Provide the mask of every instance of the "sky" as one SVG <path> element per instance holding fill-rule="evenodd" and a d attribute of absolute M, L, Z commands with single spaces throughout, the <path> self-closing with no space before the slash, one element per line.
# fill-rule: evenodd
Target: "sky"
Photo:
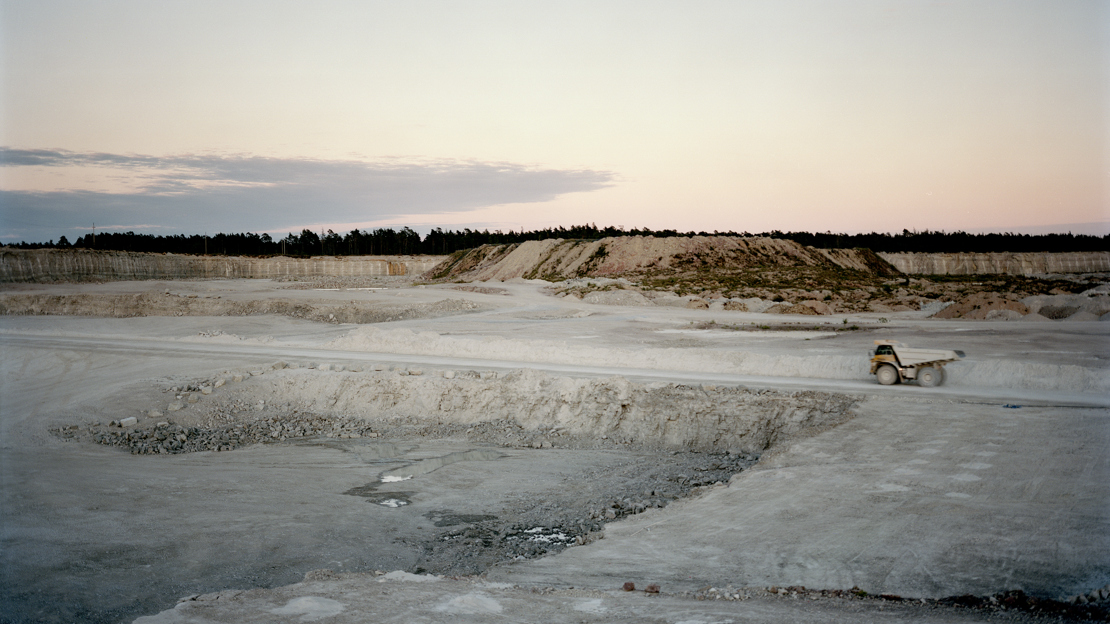
<path fill-rule="evenodd" d="M 1091 0 L 836 0 L 505 2 L 198 0 L 161 1 L 0 0 L 0 242 L 42 241 L 112 230 L 155 234 L 369 229 L 380 227 L 517 230 L 583 224 L 703 231 L 899 232 L 909 230 L 1110 233 L 1110 3 Z"/>

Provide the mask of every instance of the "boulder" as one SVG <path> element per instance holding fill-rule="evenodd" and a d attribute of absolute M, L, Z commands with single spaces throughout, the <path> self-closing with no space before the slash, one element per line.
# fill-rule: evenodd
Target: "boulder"
<path fill-rule="evenodd" d="M 639 292 L 628 290 L 614 290 L 610 291 L 597 291 L 586 294 L 581 300 L 585 303 L 607 305 L 638 306 L 644 306 L 653 305 L 652 302 Z"/>
<path fill-rule="evenodd" d="M 822 301 L 812 300 L 807 300 L 799 303 L 799 305 L 805 306 L 811 308 L 819 315 L 829 315 L 833 314 L 832 308 L 827 304 Z"/>
<path fill-rule="evenodd" d="M 765 310 L 765 313 L 772 314 L 814 315 L 818 315 L 818 313 L 814 308 L 800 304 L 791 304 L 787 302 L 778 303 Z"/>

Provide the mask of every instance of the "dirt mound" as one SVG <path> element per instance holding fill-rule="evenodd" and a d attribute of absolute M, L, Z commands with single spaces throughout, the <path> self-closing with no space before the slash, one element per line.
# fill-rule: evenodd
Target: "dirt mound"
<path fill-rule="evenodd" d="M 1080 310 L 1077 306 L 1043 306 L 1038 313 L 1052 320 L 1060 320 L 1068 318 Z"/>
<path fill-rule="evenodd" d="M 883 276 L 898 275 L 897 270 L 869 250 L 829 250 L 807 247 L 788 240 L 754 237 L 697 236 L 663 238 L 635 236 L 588 241 L 553 239 L 509 245 L 486 245 L 475 249 L 458 252 L 425 274 L 429 279 L 448 279 L 468 281 L 505 280 L 519 278 L 558 281 L 579 277 L 643 276 L 702 270 L 724 270 L 767 266 L 836 268 Z"/>
<path fill-rule="evenodd" d="M 1029 308 L 1021 302 L 1015 294 L 983 293 L 975 293 L 965 297 L 935 314 L 932 318 L 953 319 L 957 318 L 981 320 L 998 318 L 997 311 L 1012 311 L 1020 315 L 1029 314 Z"/>
<path fill-rule="evenodd" d="M 976 292 L 960 296 L 955 303 L 935 314 L 933 318 L 951 319 L 955 318 L 984 320 L 1048 320 L 1093 321 L 1110 312 L 1110 297 L 1103 286 L 1076 293 L 1062 293 L 1057 291 L 1053 294 L 1022 297 L 1019 293 Z"/>
<path fill-rule="evenodd" d="M 1085 321 L 1096 320 L 1110 312 L 1110 295 L 1105 287 L 1097 287 L 1080 293 L 1072 294 L 1056 294 L 1027 297 L 1021 301 L 1032 311 L 1046 318 L 1053 320 Z"/>
<path fill-rule="evenodd" d="M 784 314 L 807 315 L 816 315 L 820 314 L 813 306 L 800 304 L 778 303 L 768 308 L 765 312 L 769 314 Z"/>

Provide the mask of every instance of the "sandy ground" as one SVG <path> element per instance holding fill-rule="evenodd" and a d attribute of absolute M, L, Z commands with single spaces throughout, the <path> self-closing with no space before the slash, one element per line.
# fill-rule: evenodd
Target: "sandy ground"
<path fill-rule="evenodd" d="M 0 319 L 0 619 L 6 621 L 285 621 L 930 621 L 1022 620 L 1023 614 L 942 606 L 935 598 L 1016 590 L 1059 601 L 1110 582 L 1110 381 L 1108 324 L 1096 322 L 1036 323 L 928 320 L 916 312 L 807 318 L 674 308 L 605 306 L 549 297 L 538 283 L 498 283 L 464 291 L 449 285 L 409 288 L 387 279 L 380 290 L 310 290 L 261 279 L 21 286 L 17 292 L 51 294 L 175 293 L 243 302 L 278 301 L 420 310 L 445 300 L 474 303 L 420 318 L 359 325 L 269 315 L 114 318 L 12 315 Z M 90 441 L 88 430 L 131 416 L 153 431 L 159 421 L 211 428 L 265 418 L 287 423 L 295 411 L 368 423 L 361 437 L 290 436 L 227 451 L 138 456 Z M 943 388 L 878 387 L 865 368 L 873 339 L 966 350 Z M 916 603 L 766 591 L 767 587 L 799 587 L 899 595 Z M 423 583 L 403 575 L 374 576 L 374 570 L 469 575 L 484 570 L 483 576 Z M 659 595 L 618 591 L 624 582 L 661 585 Z M 736 436 L 739 426 L 780 430 L 781 435 Z M 582 540 L 551 547 L 557 529 Z M 737 396 L 735 414 L 722 418 L 728 396 Z M 790 322 L 792 331 L 760 330 Z M 542 390 L 546 403 L 523 399 Z"/>

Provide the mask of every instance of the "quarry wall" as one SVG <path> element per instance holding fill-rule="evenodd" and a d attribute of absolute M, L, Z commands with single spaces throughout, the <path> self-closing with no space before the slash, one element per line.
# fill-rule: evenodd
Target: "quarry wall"
<path fill-rule="evenodd" d="M 903 273 L 914 274 L 953 274 L 958 275 L 981 274 L 1006 274 L 1027 276 L 1045 274 L 1110 272 L 1110 252 L 1074 252 L 1046 253 L 879 253 L 878 255 Z"/>
<path fill-rule="evenodd" d="M 0 248 L 0 282 L 114 281 L 120 280 L 224 278 L 270 278 L 292 276 L 417 276 L 441 262 L 446 256 L 358 256 L 297 258 L 283 257 L 200 256 L 112 251 L 78 250 L 21 250 Z"/>
<path fill-rule="evenodd" d="M 580 274 L 603 275 L 667 267 L 680 258 L 711 256 L 714 263 L 743 265 L 757 261 L 775 261 L 784 265 L 828 265 L 867 270 L 869 262 L 855 250 L 824 250 L 805 247 L 789 241 L 762 239 L 720 239 L 713 237 L 662 239 L 631 237 L 588 242 L 554 240 L 529 242 L 520 245 L 486 246 L 439 268 L 447 276 L 481 280 L 520 277 L 574 277 Z M 277 257 L 209 256 L 90 250 L 25 250 L 2 248 L 0 252 L 0 283 L 35 282 L 221 278 L 268 278 L 298 276 L 418 276 L 449 260 L 449 256 L 323 256 L 309 258 Z M 1028 275 L 1110 272 L 1110 252 L 1067 252 L 1063 253 L 880 253 L 876 255 L 904 274 L 997 274 Z"/>

